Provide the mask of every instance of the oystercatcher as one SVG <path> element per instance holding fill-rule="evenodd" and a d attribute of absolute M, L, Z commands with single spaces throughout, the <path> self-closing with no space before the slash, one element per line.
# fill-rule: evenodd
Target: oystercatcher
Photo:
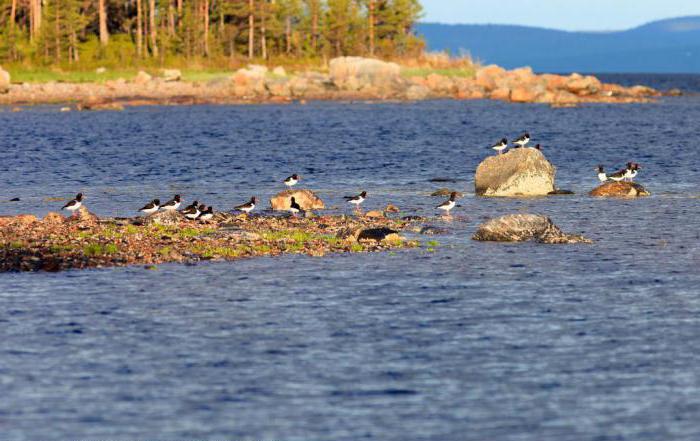
<path fill-rule="evenodd" d="M 366 190 L 361 192 L 361 193 L 355 196 L 348 196 L 344 197 L 348 203 L 353 204 L 359 209 L 360 204 L 361 204 L 365 201 L 367 194 Z"/>
<path fill-rule="evenodd" d="M 450 210 L 454 208 L 456 205 L 457 192 L 452 192 L 449 199 L 436 207 L 437 209 L 444 210 L 447 215 L 449 215 Z"/>
<path fill-rule="evenodd" d="M 491 149 L 496 150 L 498 154 L 502 154 L 505 149 L 507 149 L 508 143 L 507 139 L 503 138 L 497 143 L 490 147 Z"/>
<path fill-rule="evenodd" d="M 172 199 L 168 201 L 160 207 L 161 209 L 170 211 L 171 210 L 176 210 L 180 207 L 181 203 L 181 199 L 180 195 L 175 195 Z"/>
<path fill-rule="evenodd" d="M 517 145 L 517 147 L 525 147 L 530 140 L 530 136 L 529 133 L 525 133 L 516 139 L 513 143 Z"/>
<path fill-rule="evenodd" d="M 239 205 L 233 208 L 236 210 L 242 211 L 247 214 L 254 210 L 257 201 L 256 197 L 252 197 L 249 202 Z"/>
<path fill-rule="evenodd" d="M 65 205 L 61 208 L 69 211 L 74 212 L 79 209 L 82 205 L 83 194 L 82 193 L 78 193 L 74 199 L 65 204 Z"/>
<path fill-rule="evenodd" d="M 158 199 L 154 199 L 154 200 L 150 202 L 140 209 L 139 211 L 143 212 L 147 214 L 151 214 L 156 212 L 159 210 L 160 206 L 160 200 Z"/>
<path fill-rule="evenodd" d="M 297 184 L 301 178 L 301 177 L 296 174 L 293 174 L 285 179 L 284 182 L 285 185 L 290 188 Z"/>

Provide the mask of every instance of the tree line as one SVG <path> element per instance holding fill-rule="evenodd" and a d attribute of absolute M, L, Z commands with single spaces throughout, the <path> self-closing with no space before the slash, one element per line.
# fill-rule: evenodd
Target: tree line
<path fill-rule="evenodd" d="M 0 0 L 0 62 L 26 62 L 48 64 L 74 64 L 92 61 L 103 61 L 129 65 L 151 62 L 163 65 L 177 59 L 226 60 L 242 58 L 317 58 L 350 55 L 389 57 L 411 56 L 423 50 L 423 41 L 413 34 L 413 27 L 423 11 L 418 0 Z"/>

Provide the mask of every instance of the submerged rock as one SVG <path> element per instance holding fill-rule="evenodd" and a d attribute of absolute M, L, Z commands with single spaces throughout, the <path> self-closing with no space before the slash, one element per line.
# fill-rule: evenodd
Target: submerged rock
<path fill-rule="evenodd" d="M 472 238 L 474 240 L 482 241 L 513 242 L 534 241 L 542 243 L 552 244 L 591 243 L 592 241 L 582 236 L 578 235 L 565 234 L 555 225 L 549 217 L 543 215 L 531 214 L 511 214 L 492 219 L 480 225 Z"/>
<path fill-rule="evenodd" d="M 639 184 L 632 182 L 622 182 L 608 181 L 595 188 L 589 193 L 591 196 L 602 197 L 632 197 L 649 196 L 650 194 L 644 187 Z"/>
<path fill-rule="evenodd" d="M 419 231 L 420 234 L 427 235 L 438 235 L 447 234 L 448 230 L 444 228 L 433 226 L 423 226 Z"/>
<path fill-rule="evenodd" d="M 430 194 L 434 197 L 439 196 L 450 196 L 453 192 L 457 194 L 457 197 L 463 197 L 463 193 L 447 188 L 441 188 Z"/>
<path fill-rule="evenodd" d="M 336 234 L 338 238 L 349 242 L 362 241 L 374 241 L 379 242 L 383 241 L 396 242 L 404 241 L 403 237 L 399 235 L 398 231 L 386 227 L 368 228 L 350 228 L 341 230 Z"/>
<path fill-rule="evenodd" d="M 534 148 L 514 148 L 504 154 L 491 156 L 482 161 L 477 168 L 475 179 L 475 190 L 477 195 L 484 196 L 545 196 L 556 190 L 554 184 L 556 169 L 546 158 L 542 152 Z"/>
<path fill-rule="evenodd" d="M 270 205 L 273 210 L 288 210 L 290 207 L 292 197 L 294 197 L 296 202 L 300 205 L 303 210 L 325 209 L 325 205 L 323 202 L 313 191 L 305 189 L 301 189 L 297 190 L 286 190 L 279 193 L 270 199 Z"/>

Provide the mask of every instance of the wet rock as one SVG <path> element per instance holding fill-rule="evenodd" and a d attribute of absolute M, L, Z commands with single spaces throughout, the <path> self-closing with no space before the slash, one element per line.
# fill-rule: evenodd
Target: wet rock
<path fill-rule="evenodd" d="M 595 188 L 590 192 L 590 196 L 603 197 L 632 197 L 649 196 L 650 194 L 644 187 L 639 184 L 632 182 L 620 182 L 608 181 Z"/>
<path fill-rule="evenodd" d="M 427 219 L 426 218 L 421 216 L 415 215 L 409 215 L 401 218 L 401 220 L 409 222 L 420 221 L 424 221 Z"/>
<path fill-rule="evenodd" d="M 669 90 L 666 93 L 667 96 L 674 96 L 676 97 L 684 95 L 682 90 L 677 88 L 674 88 Z"/>
<path fill-rule="evenodd" d="M 546 158 L 541 151 L 533 148 L 514 148 L 504 154 L 490 156 L 480 163 L 476 170 L 475 181 L 475 190 L 477 195 L 484 196 L 544 196 L 555 190 L 554 183 L 556 169 Z"/>
<path fill-rule="evenodd" d="M 385 227 L 371 228 L 355 228 L 343 229 L 337 233 L 337 237 L 346 241 L 352 242 L 355 241 L 400 241 L 404 240 L 403 237 L 398 234 L 398 231 Z"/>
<path fill-rule="evenodd" d="M 286 190 L 277 194 L 270 199 L 270 205 L 273 210 L 288 210 L 291 203 L 291 197 L 294 197 L 296 202 L 305 210 L 325 209 L 325 205 L 323 202 L 313 191 L 305 189 L 300 189 L 298 190 Z"/>
<path fill-rule="evenodd" d="M 448 229 L 433 226 L 423 226 L 419 231 L 420 234 L 427 235 L 437 235 L 448 234 Z"/>
<path fill-rule="evenodd" d="M 170 226 L 178 225 L 183 221 L 187 220 L 181 213 L 175 210 L 164 210 L 148 215 L 144 220 L 144 224 L 147 225 L 155 224 L 159 225 Z"/>
<path fill-rule="evenodd" d="M 400 211 L 400 209 L 396 206 L 392 204 L 387 204 L 387 205 L 384 210 L 387 213 L 399 213 Z"/>
<path fill-rule="evenodd" d="M 533 241 L 550 244 L 575 243 L 592 243 L 588 238 L 578 235 L 565 234 L 553 223 L 549 217 L 535 214 L 511 214 L 492 219 L 480 225 L 472 238 L 474 240 L 481 241 L 514 242 Z"/>
<path fill-rule="evenodd" d="M 181 71 L 178 69 L 164 69 L 162 72 L 162 76 L 164 81 L 167 82 L 171 82 L 180 81 L 182 77 Z"/>
<path fill-rule="evenodd" d="M 447 188 L 441 188 L 431 193 L 431 196 L 435 197 L 440 196 L 450 196 L 453 192 L 457 193 L 458 198 L 459 197 L 463 197 L 463 193 Z"/>
<path fill-rule="evenodd" d="M 20 201 L 20 198 L 19 197 L 15 197 L 9 200 L 11 202 L 16 202 Z"/>
<path fill-rule="evenodd" d="M 5 71 L 0 65 L 0 94 L 8 92 L 10 87 L 10 76 L 9 72 Z"/>
<path fill-rule="evenodd" d="M 340 89 L 345 90 L 356 91 L 368 87 L 384 88 L 389 87 L 401 80 L 400 73 L 401 69 L 398 64 L 369 58 L 357 57 L 339 57 L 331 60 L 329 64 L 330 80 Z"/>
<path fill-rule="evenodd" d="M 78 105 L 78 110 L 101 111 L 122 111 L 126 108 L 121 103 L 106 101 L 87 101 Z"/>
<path fill-rule="evenodd" d="M 557 189 L 549 193 L 547 194 L 549 195 L 572 195 L 576 193 L 572 192 L 574 191 L 561 189 Z"/>

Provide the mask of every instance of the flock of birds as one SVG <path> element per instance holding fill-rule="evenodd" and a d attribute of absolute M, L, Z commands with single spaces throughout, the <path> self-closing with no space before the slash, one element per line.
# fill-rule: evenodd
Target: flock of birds
<path fill-rule="evenodd" d="M 598 175 L 598 179 L 602 182 L 613 181 L 617 182 L 622 181 L 633 181 L 641 168 L 638 163 L 628 162 L 625 168 L 611 174 L 606 174 L 603 164 L 597 167 Z M 530 141 L 530 133 L 525 133 L 513 141 L 513 145 L 512 148 L 525 148 Z M 507 138 L 504 138 L 489 148 L 497 151 L 497 154 L 502 154 L 509 147 Z M 540 144 L 537 144 L 533 147 L 538 150 L 542 150 Z"/>
<path fill-rule="evenodd" d="M 611 174 L 606 174 L 602 165 L 597 166 L 598 178 L 601 182 L 614 181 L 632 181 L 637 175 L 640 168 L 639 164 L 632 162 L 628 162 L 626 168 Z M 213 218 L 214 214 L 213 207 L 201 204 L 196 200 L 182 210 L 182 214 L 188 219 L 206 222 Z M 147 215 L 155 213 L 161 210 L 166 211 L 174 211 L 179 209 L 182 203 L 181 195 L 176 195 L 170 200 L 161 204 L 159 199 L 154 199 L 139 210 Z M 457 192 L 452 192 L 448 200 L 435 207 L 436 209 L 441 210 L 447 215 L 456 206 Z M 84 197 L 83 193 L 78 193 L 74 199 L 65 204 L 62 208 L 71 212 L 78 210 L 82 205 Z M 360 206 L 367 198 L 367 192 L 363 190 L 360 194 L 353 196 L 346 196 L 344 200 L 353 205 L 359 210 Z M 257 199 L 254 195 L 248 202 L 234 207 L 235 210 L 248 214 L 254 210 L 257 204 Z M 529 133 L 525 133 L 513 141 L 513 148 L 525 148 L 531 139 Z M 291 196 L 288 211 L 294 216 L 304 211 L 295 198 Z M 509 147 L 507 138 L 504 138 L 490 148 L 501 154 Z M 284 185 L 290 188 L 294 186 L 301 180 L 301 175 L 293 174 L 283 181 Z M 541 150 L 540 144 L 536 144 L 533 148 Z"/>
<path fill-rule="evenodd" d="M 188 219 L 206 222 L 212 219 L 214 215 L 213 207 L 201 204 L 196 200 L 184 208 L 181 213 Z M 155 199 L 143 206 L 139 211 L 147 215 L 155 213 L 159 211 L 176 211 L 181 207 L 182 203 L 181 195 L 177 194 L 173 198 L 162 204 L 159 199 Z M 73 213 L 79 209 L 83 204 L 84 197 L 83 193 L 78 193 L 75 198 L 66 203 L 62 208 Z M 257 199 L 254 195 L 248 202 L 234 207 L 235 210 L 248 214 L 254 210 L 257 204 Z M 367 199 L 367 192 L 363 191 L 357 195 L 344 197 L 347 202 L 354 205 L 359 210 L 360 205 Z M 290 199 L 290 206 L 288 210 L 293 216 L 305 210 L 301 206 L 293 196 Z M 293 174 L 283 181 L 286 186 L 290 188 L 297 184 L 301 180 L 301 176 Z M 454 206 L 454 201 L 456 197 L 457 193 L 452 193 L 450 199 L 438 207 L 449 212 Z"/>

